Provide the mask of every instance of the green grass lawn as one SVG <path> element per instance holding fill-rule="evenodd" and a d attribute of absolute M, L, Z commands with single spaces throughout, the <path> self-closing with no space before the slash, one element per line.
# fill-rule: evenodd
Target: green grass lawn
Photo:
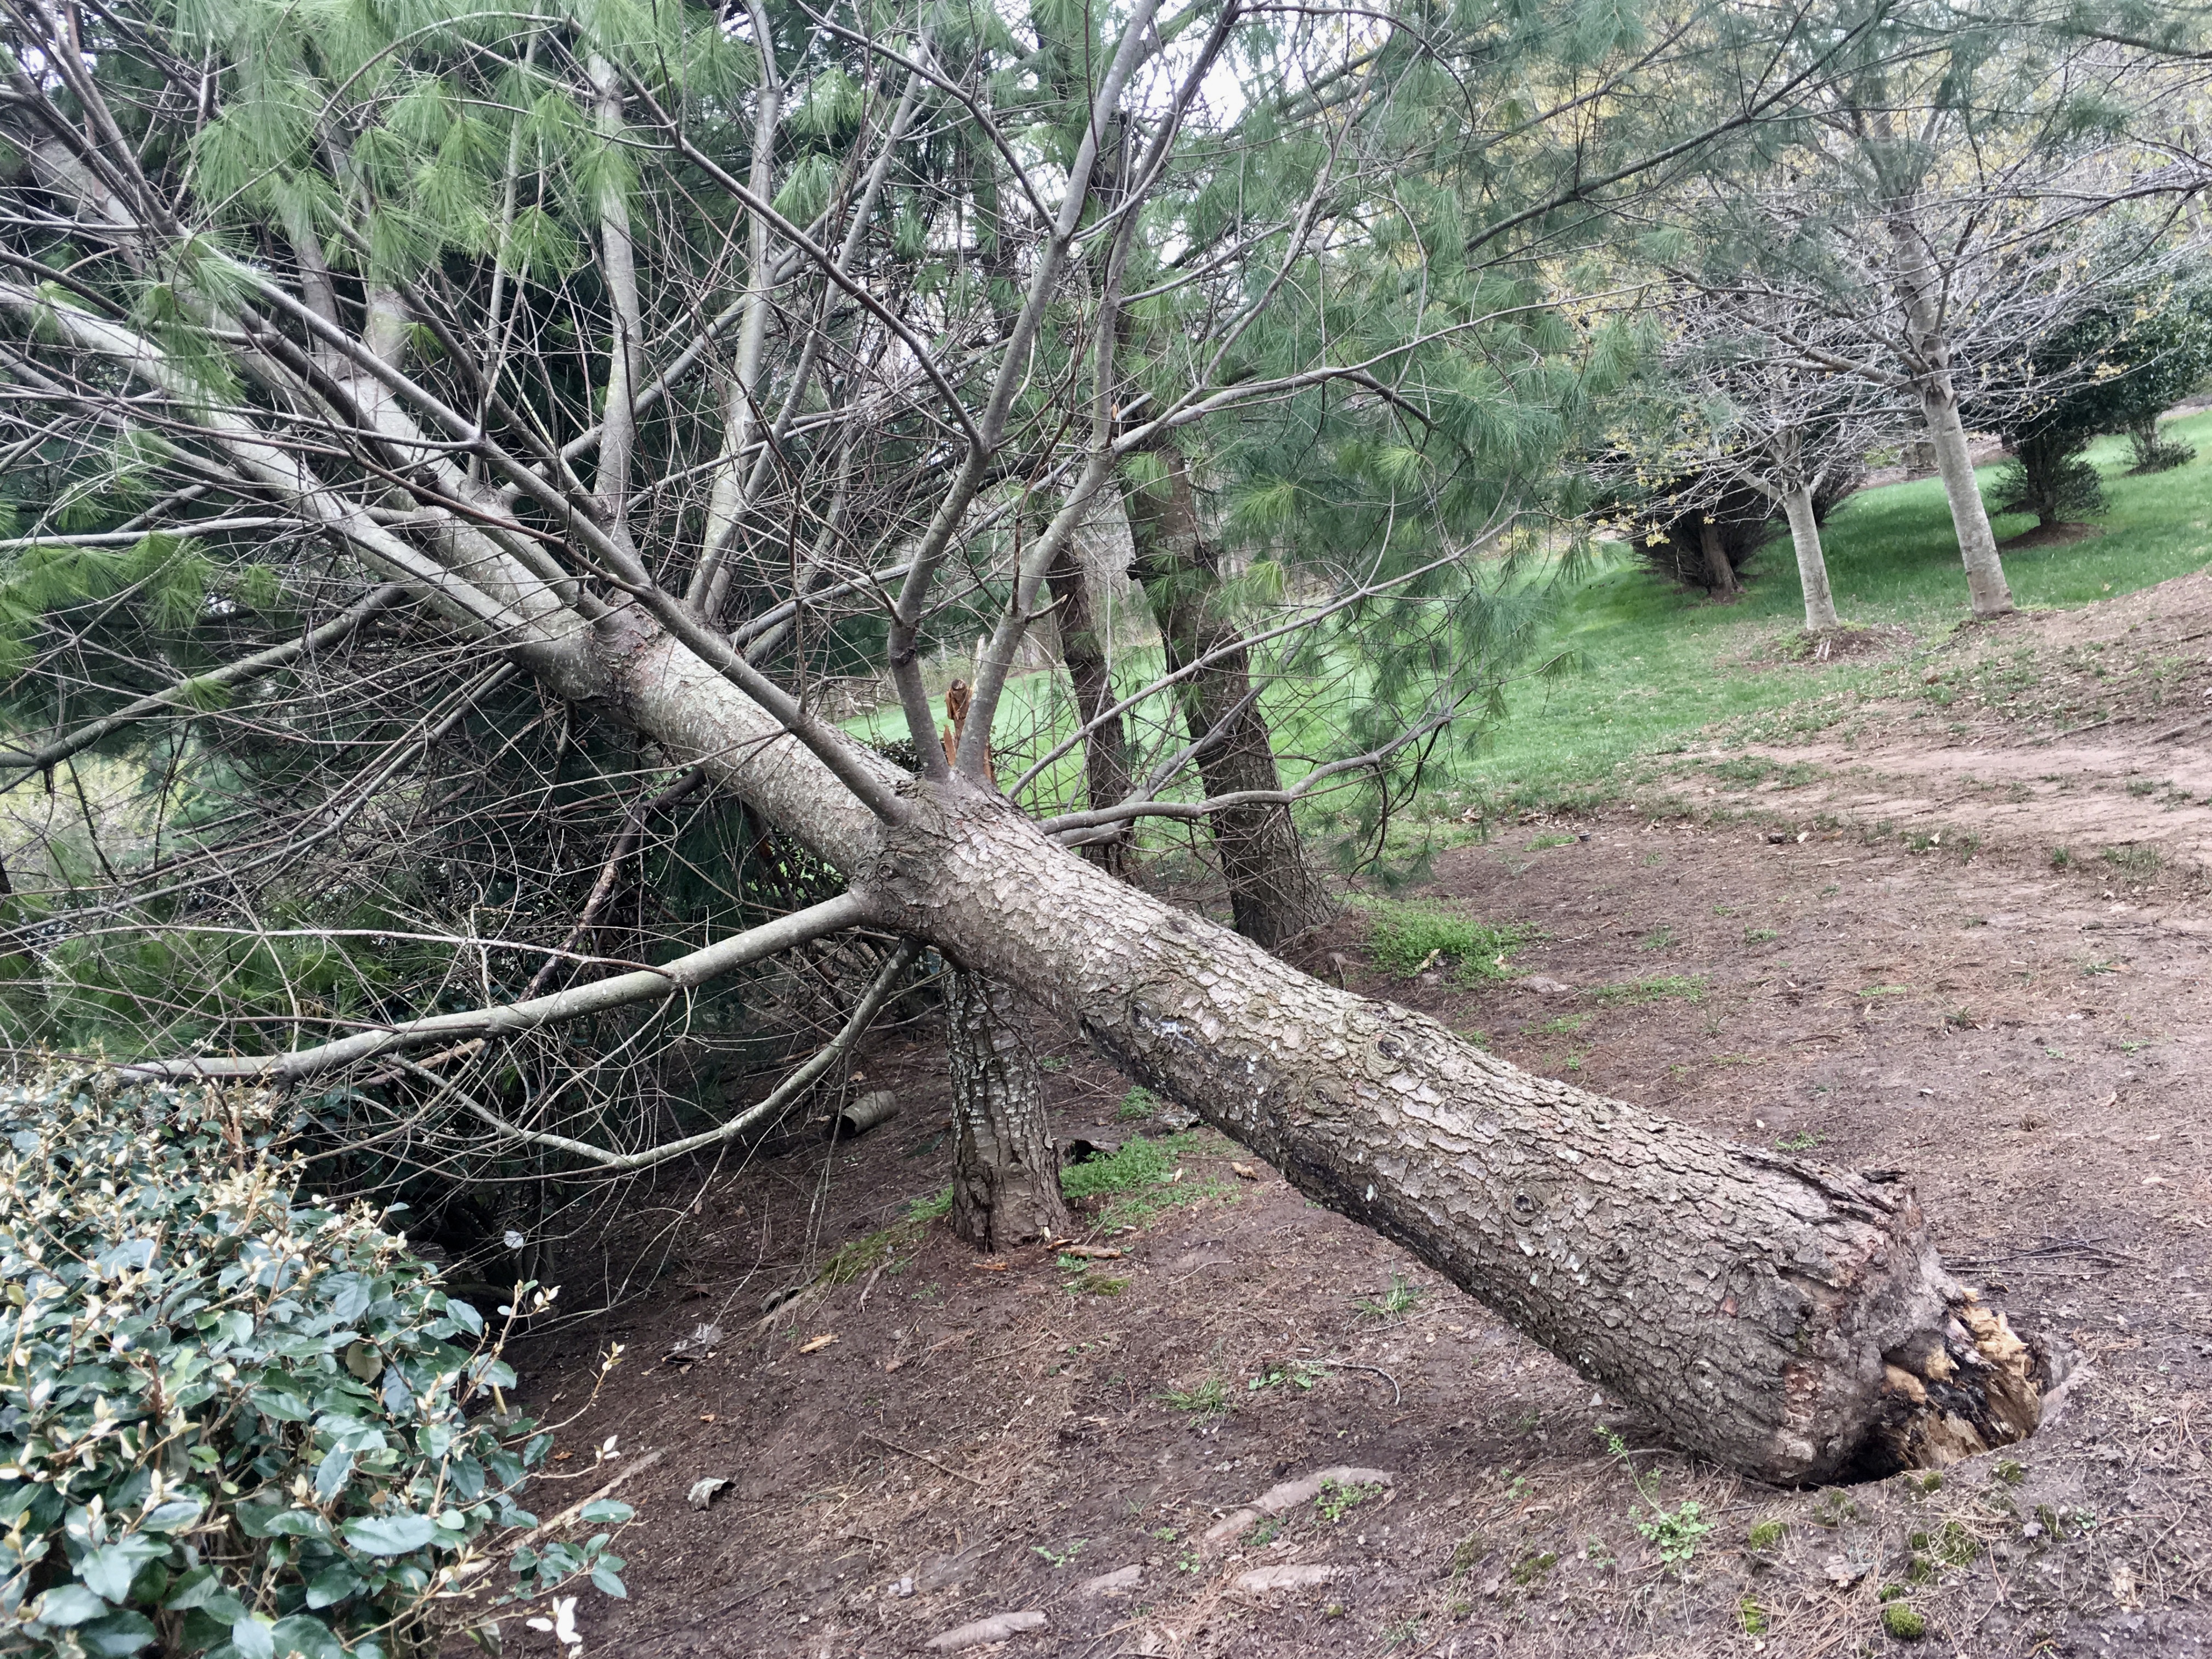
<path fill-rule="evenodd" d="M 1563 605 L 1551 644 L 1578 653 L 1583 669 L 1569 678 L 1517 687 L 1485 754 L 1459 765 L 1461 790 L 1444 793 L 1443 806 L 1470 798 L 1531 805 L 1613 791 L 1630 757 L 1679 744 L 1710 723 L 1872 685 L 1885 670 L 1849 659 L 1832 665 L 1784 664 L 1780 650 L 1802 624 L 1802 592 L 1786 535 L 1763 551 L 1742 599 L 1720 605 L 1663 583 L 1624 557 L 1583 583 Z M 2124 440 L 2103 440 L 2090 453 L 2105 474 L 2109 508 L 2094 540 L 2005 552 L 2004 563 L 2017 602 L 2024 608 L 2070 607 L 2143 587 L 2201 568 L 2212 557 L 2212 412 L 2169 422 L 2166 432 L 2198 446 L 2200 457 L 2181 468 L 2142 478 L 2123 477 L 2130 455 Z M 1824 535 L 1832 588 L 1847 623 L 1901 625 L 1926 644 L 1969 619 L 1966 584 L 1940 483 L 1933 478 L 1863 491 L 1833 514 Z M 2006 515 L 1995 523 L 2001 540 L 2031 528 L 2031 519 Z"/>
<path fill-rule="evenodd" d="M 1428 794 L 1394 823 L 1393 847 L 1435 846 L 1436 826 L 1480 802 L 1488 812 L 1609 799 L 1635 781 L 1637 758 L 1680 749 L 1712 723 L 1769 712 L 1780 715 L 1769 730 L 1827 723 L 1842 693 L 1873 693 L 1898 680 L 1894 650 L 1824 664 L 1790 659 L 1803 617 L 1800 586 L 1786 533 L 1763 550 L 1741 599 L 1721 605 L 1663 582 L 1621 554 L 1565 594 L 1539 659 L 1569 650 L 1581 665 L 1571 676 L 1516 684 L 1480 753 L 1436 752 Z M 2104 472 L 2109 507 L 2094 539 L 2005 552 L 2004 563 L 2017 602 L 2027 609 L 2074 606 L 2146 586 L 2202 567 L 2212 555 L 2212 412 L 2170 422 L 2166 430 L 2204 452 L 2184 467 L 2140 479 L 2123 476 L 2130 458 L 2124 440 L 2103 440 L 2090 453 Z M 1860 492 L 1838 507 L 1824 532 L 1832 588 L 1847 623 L 1903 628 L 1923 647 L 1970 619 L 1963 572 L 1939 481 L 1932 478 Z M 1323 751 L 1346 705 L 1361 697 L 1368 672 L 1348 647 L 1337 674 L 1274 681 L 1265 702 L 1287 780 L 1303 771 L 1295 757 Z M 994 735 L 1004 781 L 1073 726 L 1073 699 L 1063 674 L 1046 671 L 1010 679 Z M 1041 814 L 1083 803 L 1080 753 L 1054 765 L 1024 803 Z M 1133 717 L 1139 750 L 1168 753 L 1184 741 L 1173 706 L 1158 699 Z M 902 734 L 905 722 L 895 704 L 850 721 L 851 729 L 872 741 Z M 1161 671 L 1158 647 L 1125 651 L 1116 679 L 1126 689 Z M 1168 847 L 1188 837 L 1188 827 L 1152 823 L 1141 831 L 1146 842 Z M 1316 833 L 1338 829 L 1329 803 L 1300 811 Z M 2032 527 L 2024 515 L 1996 521 L 2001 540 Z"/>

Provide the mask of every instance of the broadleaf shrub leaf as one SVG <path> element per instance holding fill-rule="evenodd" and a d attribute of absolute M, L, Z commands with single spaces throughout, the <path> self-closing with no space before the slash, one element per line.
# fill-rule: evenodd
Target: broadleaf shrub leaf
<path fill-rule="evenodd" d="M 36 1617 L 42 1623 L 61 1627 L 76 1626 L 105 1613 L 108 1609 L 106 1602 L 91 1590 L 78 1583 L 67 1583 L 48 1589 L 37 1604 Z"/>
<path fill-rule="evenodd" d="M 440 1530 L 434 1518 L 416 1513 L 364 1518 L 347 1522 L 342 1529 L 347 1541 L 364 1554 L 380 1557 L 404 1555 L 423 1547 L 440 1537 Z"/>

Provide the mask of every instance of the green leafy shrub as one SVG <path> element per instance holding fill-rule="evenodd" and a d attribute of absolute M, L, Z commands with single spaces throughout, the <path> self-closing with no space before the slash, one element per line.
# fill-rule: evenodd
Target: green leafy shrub
<path fill-rule="evenodd" d="M 147 1649 L 222 1659 L 407 1655 L 434 1650 L 436 1597 L 486 1567 L 490 1534 L 533 1522 L 514 1498 L 550 1440 L 527 1418 L 469 1418 L 465 1408 L 514 1380 L 481 1315 L 440 1290 L 435 1272 L 362 1206 L 341 1212 L 295 1194 L 297 1169 L 272 1150 L 277 1125 L 267 1098 L 195 1087 L 119 1087 L 111 1073 L 48 1074 L 0 1085 L 0 1655 L 125 1656 Z M 587 1574 L 611 1595 L 624 1593 L 604 1534 L 581 1547 L 544 1540 L 511 1563 L 526 1578 L 495 1600 L 548 1593 Z M 586 1523 L 628 1520 L 627 1505 L 601 1504 Z"/>

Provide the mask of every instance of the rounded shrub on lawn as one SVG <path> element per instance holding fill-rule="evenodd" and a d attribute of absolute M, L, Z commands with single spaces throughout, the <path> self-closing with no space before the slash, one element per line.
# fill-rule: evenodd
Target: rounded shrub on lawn
<path fill-rule="evenodd" d="M 514 1381 L 479 1314 L 441 1291 L 434 1271 L 362 1206 L 330 1207 L 295 1194 L 298 1169 L 275 1152 L 275 1109 L 265 1097 L 200 1087 L 118 1086 L 111 1073 L 52 1073 L 0 1086 L 0 1654 L 126 1656 L 143 1650 L 230 1659 L 407 1655 L 433 1649 L 443 1621 L 433 1617 L 483 1565 L 490 1534 L 532 1521 L 513 1498 L 549 1441 L 528 1419 L 471 1419 L 466 1409 Z M 546 1593 L 581 1573 L 622 1594 L 605 1537 L 517 1557 L 529 1576 L 496 1599 Z M 628 1519 L 625 1506 L 607 1504 L 589 1521 Z"/>

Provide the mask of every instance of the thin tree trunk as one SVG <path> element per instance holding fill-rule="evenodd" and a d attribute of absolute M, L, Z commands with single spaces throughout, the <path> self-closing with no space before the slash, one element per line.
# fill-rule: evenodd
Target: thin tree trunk
<path fill-rule="evenodd" d="M 1080 537 L 1070 537 L 1047 576 L 1054 602 L 1062 656 L 1072 680 L 1079 718 L 1087 726 L 1113 704 L 1109 658 L 1082 559 Z M 1125 722 L 1117 715 L 1099 722 L 1089 733 L 1085 743 L 1088 808 L 1098 810 L 1115 805 L 1128 795 L 1132 784 Z M 1125 824 L 1110 836 L 1086 843 L 1082 851 L 1094 863 L 1113 874 L 1122 875 L 1134 832 Z"/>
<path fill-rule="evenodd" d="M 1705 562 L 1717 589 L 1724 593 L 1735 593 L 1740 591 L 1740 586 L 1724 547 L 1718 526 L 1710 515 L 1701 515 L 1701 546 Z"/>
<path fill-rule="evenodd" d="M 952 1224 L 959 1237 L 984 1251 L 992 1251 L 1061 1236 L 1069 1218 L 1059 1187 L 1057 1151 L 1046 1129 L 1042 1072 L 1022 1027 L 1016 997 L 1006 984 L 971 971 L 956 970 L 947 976 L 948 1057 L 953 1091 L 954 1167 Z"/>
<path fill-rule="evenodd" d="M 1234 641 L 1237 630 L 1212 608 L 1219 580 L 1218 549 L 1203 534 L 1189 474 L 1180 456 L 1170 450 L 1164 491 L 1138 493 L 1130 513 L 1142 580 L 1163 640 L 1167 668 L 1172 672 Z M 1211 813 L 1210 825 L 1228 889 L 1236 930 L 1269 951 L 1332 915 L 1334 904 L 1305 864 L 1294 819 L 1287 805 L 1251 805 Z M 1238 647 L 1178 684 L 1177 696 L 1191 739 L 1201 746 L 1196 763 L 1206 795 L 1281 789 L 1270 734 L 1253 684 L 1248 652 Z"/>
<path fill-rule="evenodd" d="M 1972 468 L 1949 363 L 1948 345 L 1935 298 L 1930 252 L 1915 216 L 1912 191 L 1901 191 L 1886 216 L 1894 255 L 1897 288 L 1905 313 L 1906 355 L 1910 362 L 1936 470 L 1942 477 L 1977 618 L 2008 614 L 2014 608 L 1986 510 Z"/>
<path fill-rule="evenodd" d="M 1783 504 L 1790 527 L 1803 593 L 1806 631 L 1824 632 L 1841 627 L 1832 596 L 1811 492 L 1802 483 L 1791 485 L 1783 492 Z"/>
<path fill-rule="evenodd" d="M 1238 937 L 1105 874 L 1042 836 L 1009 805 L 960 779 L 917 794 L 915 822 L 886 829 L 772 720 L 673 640 L 609 641 L 610 700 L 679 761 L 697 760 L 761 813 L 863 883 L 889 926 L 928 937 L 970 972 L 1010 985 L 1070 1019 L 1131 1075 L 1183 1103 L 1275 1165 L 1310 1197 L 1393 1238 L 1597 1382 L 1647 1411 L 1682 1441 L 1759 1479 L 1784 1485 L 1929 1463 L 2018 1437 L 2037 1419 L 2039 1376 L 2035 1358 L 1943 1271 L 1910 1190 L 1712 1136 L 1651 1111 L 1522 1073 L 1422 1015 L 1322 985 Z"/>
<path fill-rule="evenodd" d="M 1948 372 L 1923 380 L 1920 389 L 1923 412 L 1957 535 L 1975 617 L 1984 618 L 2008 614 L 2015 608 L 1974 470 Z"/>

